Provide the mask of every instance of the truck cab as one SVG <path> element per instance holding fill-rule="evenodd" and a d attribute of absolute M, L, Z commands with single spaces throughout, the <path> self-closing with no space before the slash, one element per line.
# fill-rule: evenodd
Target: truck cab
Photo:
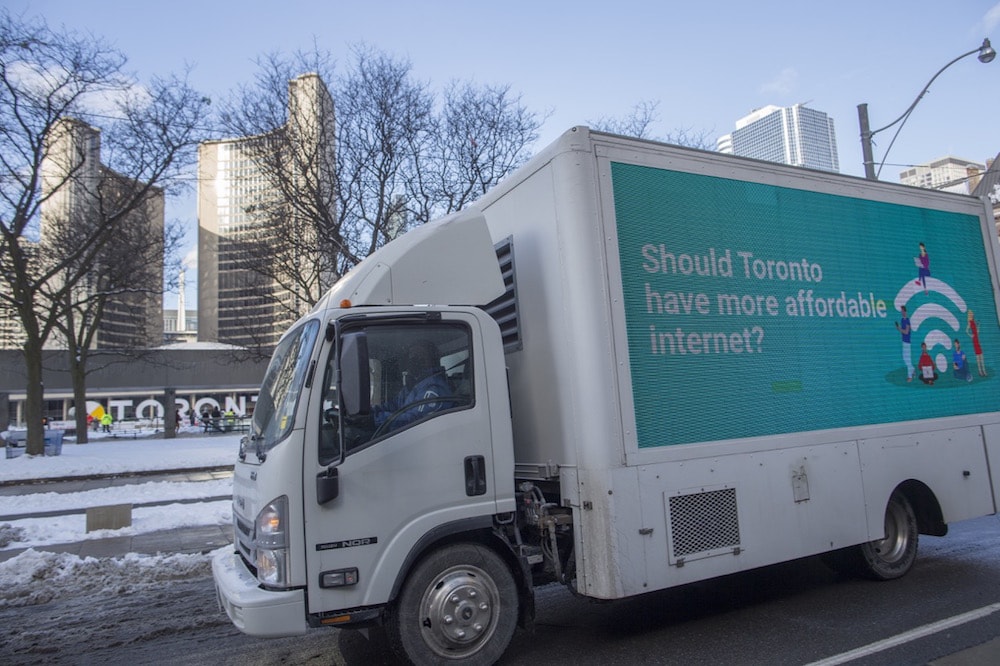
<path fill-rule="evenodd" d="M 405 651 L 417 650 L 414 661 L 478 654 L 503 634 L 502 651 L 519 617 L 522 567 L 502 531 L 515 512 L 513 449 L 503 344 L 498 323 L 474 302 L 487 303 L 504 294 L 504 284 L 483 218 L 472 211 L 413 231 L 359 265 L 308 315 L 282 336 L 263 381 L 249 436 L 242 441 L 234 473 L 233 499 L 235 551 L 215 557 L 213 568 L 222 605 L 238 628 L 251 635 L 276 636 L 300 634 L 310 626 L 365 626 L 375 621 L 386 622 Z M 432 629 L 421 632 L 413 614 L 427 616 Z M 407 270 L 419 266 L 419 279 Z"/>

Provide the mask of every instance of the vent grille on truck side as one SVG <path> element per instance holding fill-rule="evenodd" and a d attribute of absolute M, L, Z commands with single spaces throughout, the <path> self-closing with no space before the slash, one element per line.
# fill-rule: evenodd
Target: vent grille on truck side
<path fill-rule="evenodd" d="M 506 289 L 504 294 L 482 308 L 495 319 L 500 326 L 505 353 L 520 350 L 522 346 L 519 324 L 519 318 L 512 237 L 509 236 L 495 245 L 495 249 Z"/>
<path fill-rule="evenodd" d="M 672 547 L 672 561 L 680 565 L 693 554 L 699 554 L 703 557 L 728 552 L 739 553 L 740 537 L 735 487 L 668 497 L 668 508 Z"/>

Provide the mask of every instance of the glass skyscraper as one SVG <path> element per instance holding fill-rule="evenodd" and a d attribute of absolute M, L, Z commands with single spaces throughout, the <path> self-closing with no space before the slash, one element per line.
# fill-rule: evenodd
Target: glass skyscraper
<path fill-rule="evenodd" d="M 717 144 L 719 151 L 740 156 L 829 171 L 839 172 L 839 164 L 833 120 L 823 112 L 808 108 L 801 104 L 790 107 L 768 106 L 755 111 L 736 122 L 736 128 L 731 134 L 721 137 Z"/>

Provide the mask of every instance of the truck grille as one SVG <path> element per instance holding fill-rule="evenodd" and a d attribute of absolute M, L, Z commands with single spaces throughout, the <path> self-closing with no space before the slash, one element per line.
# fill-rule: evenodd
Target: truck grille
<path fill-rule="evenodd" d="M 234 533 L 237 547 L 239 551 L 248 564 L 253 565 L 255 561 L 255 557 L 253 551 L 253 543 L 254 537 L 252 524 L 242 520 L 239 516 L 234 514 Z"/>
<path fill-rule="evenodd" d="M 671 535 L 671 555 L 681 564 L 693 554 L 712 555 L 724 552 L 739 552 L 740 536 L 735 487 L 709 491 L 668 497 L 669 524 Z"/>

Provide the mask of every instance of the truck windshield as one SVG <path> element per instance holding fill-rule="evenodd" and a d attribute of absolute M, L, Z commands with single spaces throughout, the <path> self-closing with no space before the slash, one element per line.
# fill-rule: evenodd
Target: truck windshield
<path fill-rule="evenodd" d="M 311 320 L 286 336 L 276 347 L 264 378 L 253 414 L 253 432 L 257 440 L 259 450 L 266 451 L 284 439 L 294 426 L 294 417 L 298 399 L 302 391 L 309 360 L 319 327 L 318 320 Z"/>

